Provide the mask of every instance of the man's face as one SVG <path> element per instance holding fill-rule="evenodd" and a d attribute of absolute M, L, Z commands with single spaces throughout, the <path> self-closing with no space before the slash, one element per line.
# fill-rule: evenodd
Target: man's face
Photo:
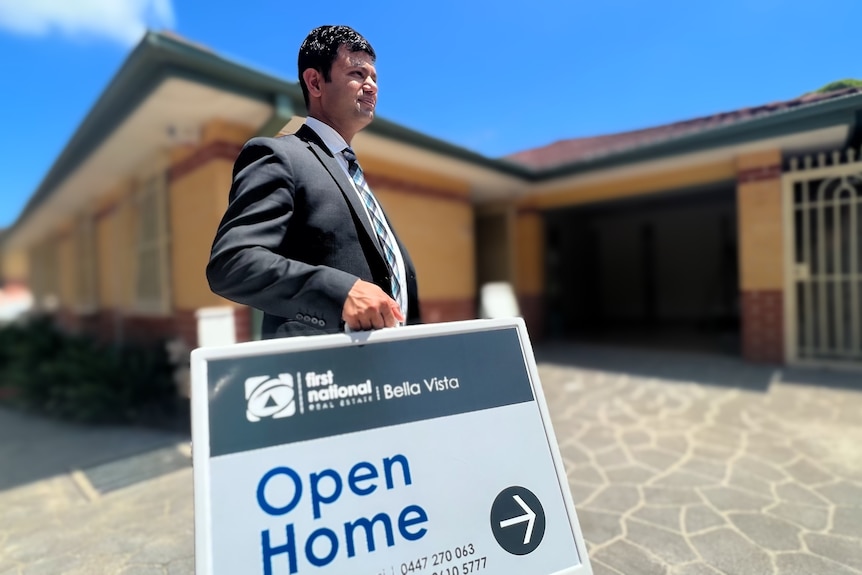
<path fill-rule="evenodd" d="M 350 52 L 345 46 L 341 46 L 333 63 L 330 76 L 330 82 L 321 82 L 321 113 L 326 118 L 320 118 L 328 123 L 338 131 L 349 141 L 354 134 L 369 124 L 373 119 L 377 101 L 377 76 L 374 64 L 370 55 L 362 51 Z"/>

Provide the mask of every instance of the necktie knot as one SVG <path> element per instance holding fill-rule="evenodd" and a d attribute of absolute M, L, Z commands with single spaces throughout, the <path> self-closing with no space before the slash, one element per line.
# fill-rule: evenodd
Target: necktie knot
<path fill-rule="evenodd" d="M 359 168 L 357 158 L 352 148 L 348 147 L 341 152 L 347 161 L 348 165 L 348 170 L 352 178 L 355 174 L 355 173 Z"/>

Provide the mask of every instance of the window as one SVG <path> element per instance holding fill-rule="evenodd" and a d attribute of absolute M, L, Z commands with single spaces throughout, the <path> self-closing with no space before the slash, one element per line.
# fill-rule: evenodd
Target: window
<path fill-rule="evenodd" d="M 33 247 L 29 256 L 31 269 L 30 281 L 36 303 L 36 308 L 47 311 L 54 311 L 59 303 L 59 283 L 57 245 L 53 240 L 47 240 Z"/>
<path fill-rule="evenodd" d="M 78 311 L 86 313 L 96 311 L 98 304 L 96 256 L 96 239 L 94 222 L 92 214 L 87 214 L 78 221 L 75 231 L 75 247 L 76 257 L 75 276 L 76 300 Z"/>
<path fill-rule="evenodd" d="M 136 199 L 137 260 L 135 290 L 136 307 L 140 311 L 155 313 L 170 313 L 169 272 L 169 238 L 167 220 L 166 195 L 166 182 L 163 173 L 146 180 L 140 189 Z"/>

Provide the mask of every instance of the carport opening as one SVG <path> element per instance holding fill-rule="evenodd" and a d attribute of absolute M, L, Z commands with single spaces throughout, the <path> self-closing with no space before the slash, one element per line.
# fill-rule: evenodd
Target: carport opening
<path fill-rule="evenodd" d="M 555 210 L 545 213 L 546 247 L 546 305 L 547 333 L 551 338 L 570 339 L 617 345 L 630 345 L 739 354 L 740 328 L 737 215 L 734 184 L 723 185 Z"/>

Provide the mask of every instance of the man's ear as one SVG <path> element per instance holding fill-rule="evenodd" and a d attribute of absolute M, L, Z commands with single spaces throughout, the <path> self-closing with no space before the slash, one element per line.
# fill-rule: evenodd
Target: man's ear
<path fill-rule="evenodd" d="M 312 68 L 308 68 L 303 71 L 303 77 L 310 96 L 315 97 L 319 97 L 321 94 L 321 85 L 323 82 L 322 74 L 316 69 Z"/>

